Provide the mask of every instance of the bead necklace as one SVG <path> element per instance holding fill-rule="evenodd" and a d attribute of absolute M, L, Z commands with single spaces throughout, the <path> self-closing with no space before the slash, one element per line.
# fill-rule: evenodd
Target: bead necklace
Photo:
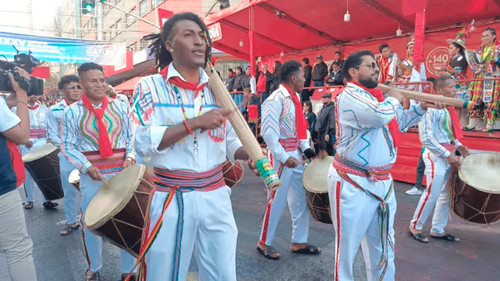
<path fill-rule="evenodd" d="M 184 103 L 182 100 L 181 94 L 179 89 L 176 85 L 172 84 L 175 94 L 176 92 L 178 104 L 180 104 L 183 115 L 186 121 L 190 119 L 189 118 L 186 112 L 184 107 Z M 194 134 L 194 142 L 193 146 L 194 154 L 198 156 L 198 141 L 197 132 L 195 129 Z M 201 116 L 204 100 L 204 92 L 202 88 L 201 91 L 201 100 L 199 109 L 196 117 L 197 117 Z M 193 101 L 193 107 L 194 105 L 194 99 Z"/>

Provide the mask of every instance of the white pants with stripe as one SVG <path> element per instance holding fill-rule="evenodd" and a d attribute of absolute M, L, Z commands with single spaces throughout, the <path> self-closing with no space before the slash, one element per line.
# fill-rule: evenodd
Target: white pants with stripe
<path fill-rule="evenodd" d="M 292 218 L 292 232 L 291 243 L 305 243 L 308 241 L 309 221 L 309 211 L 306 198 L 305 190 L 302 184 L 302 176 L 304 168 L 302 164 L 294 168 L 283 167 L 280 177 L 282 185 L 275 192 L 273 200 L 267 204 L 262 224 L 259 241 L 271 247 L 276 230 L 278 224 L 287 202 Z M 298 150 L 288 152 L 289 156 L 293 157 L 301 162 L 302 158 Z M 281 164 L 277 161 L 273 161 L 274 169 L 278 172 Z M 269 201 L 272 191 L 268 191 L 267 197 Z"/>
<path fill-rule="evenodd" d="M 198 191 L 187 192 L 183 193 L 183 232 L 180 243 L 180 260 L 177 280 L 186 280 L 193 252 L 194 250 L 198 265 L 199 281 L 236 281 L 236 247 L 238 230 L 234 219 L 230 197 L 231 191 L 229 187 L 225 186 L 216 190 L 204 192 Z M 178 203 L 175 194 L 163 217 L 163 224 L 146 257 L 148 281 L 172 280 L 173 271 L 175 270 L 173 265 L 176 240 L 177 221 L 179 214 Z M 163 206 L 168 194 L 165 192 L 155 192 L 151 204 L 150 210 L 151 230 L 161 215 Z"/>
<path fill-rule="evenodd" d="M 437 156 L 426 149 L 424 150 L 423 158 L 425 165 L 425 173 L 427 181 L 427 187 L 422 194 L 410 224 L 411 227 L 421 231 L 424 224 L 432 211 L 434 210 L 434 214 L 432 220 L 432 224 L 431 233 L 439 235 L 444 234 L 450 213 L 449 190 L 447 185 L 452 173 L 452 166 L 447 162 L 446 158 Z"/>
<path fill-rule="evenodd" d="M 84 244 L 90 271 L 95 272 L 102 268 L 102 238 L 91 232 L 85 227 L 83 227 L 83 232 Z M 83 222 L 85 212 L 90 202 L 104 184 L 102 181 L 94 181 L 89 175 L 81 175 L 80 182 L 80 186 L 82 195 L 81 204 L 82 220 Z M 133 268 L 136 259 L 130 254 L 124 250 L 121 250 L 121 273 L 129 273 Z M 108 180 L 117 174 L 105 174 L 104 177 Z"/>
<path fill-rule="evenodd" d="M 80 195 L 76 188 L 68 181 L 70 173 L 76 168 L 73 164 L 69 162 L 65 156 L 59 151 L 58 157 L 59 159 L 61 182 L 64 193 L 64 203 L 66 222 L 68 224 L 72 224 L 77 222 L 77 216 L 79 212 Z"/>
<path fill-rule="evenodd" d="M 384 269 L 378 266 L 382 252 L 381 229 L 378 210 L 380 201 L 346 181 L 338 175 L 335 168 L 330 167 L 328 179 L 329 198 L 333 224 L 335 231 L 335 281 L 353 281 L 353 262 L 361 244 L 367 272 L 367 281 L 378 281 Z M 392 179 L 374 182 L 362 177 L 349 174 L 350 178 L 365 189 L 384 198 L 392 186 Z M 389 211 L 389 235 L 394 243 L 394 217 L 397 206 L 393 189 L 387 200 Z M 393 281 L 395 277 L 394 254 L 394 249 L 387 244 L 388 267 L 383 280 L 388 281 Z"/>

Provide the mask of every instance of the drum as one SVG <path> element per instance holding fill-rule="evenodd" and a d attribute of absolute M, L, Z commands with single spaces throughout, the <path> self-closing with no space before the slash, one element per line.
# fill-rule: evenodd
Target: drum
<path fill-rule="evenodd" d="M 104 185 L 93 198 L 86 209 L 84 223 L 87 228 L 98 235 L 108 239 L 110 242 L 127 251 L 136 257 L 140 251 L 142 236 L 149 210 L 150 198 L 154 190 L 153 177 L 151 173 L 146 170 L 146 166 L 138 164 L 134 164 L 121 172 L 110 180 L 108 186 Z"/>
<path fill-rule="evenodd" d="M 328 224 L 332 224 L 330 205 L 328 194 L 328 186 L 327 177 L 329 169 L 332 165 L 334 157 L 330 156 L 323 159 L 318 159 L 314 160 L 308 164 L 304 171 L 302 181 L 304 187 L 306 191 L 306 195 L 307 203 L 310 209 L 313 218 L 320 222 Z"/>
<path fill-rule="evenodd" d="M 244 171 L 243 165 L 238 161 L 235 161 L 235 163 L 231 163 L 227 158 L 226 162 L 224 162 L 222 172 L 223 170 L 223 177 L 226 185 L 231 188 L 237 184 L 241 179 L 243 175 Z"/>
<path fill-rule="evenodd" d="M 47 144 L 24 155 L 23 160 L 25 166 L 47 200 L 55 200 L 64 197 L 60 176 L 59 161 L 58 154 L 60 149 L 48 142 Z"/>
<path fill-rule="evenodd" d="M 454 177 L 453 190 L 453 211 L 460 217 L 471 222 L 483 224 L 490 224 L 500 220 L 500 153 L 493 153 L 489 154 L 473 154 L 467 157 L 463 160 L 458 172 Z"/>
<path fill-rule="evenodd" d="M 70 174 L 68 178 L 69 183 L 72 184 L 80 193 L 80 173 L 78 169 L 74 169 Z"/>

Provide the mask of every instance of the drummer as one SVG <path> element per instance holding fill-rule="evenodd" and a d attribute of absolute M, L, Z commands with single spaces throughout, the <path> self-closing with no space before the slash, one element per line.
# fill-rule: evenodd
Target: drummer
<path fill-rule="evenodd" d="M 469 155 L 468 149 L 460 143 L 459 139 L 463 137 L 459 122 L 459 118 L 454 107 L 450 107 L 442 109 L 429 109 L 424 115 L 419 125 L 419 130 L 420 140 L 424 147 L 423 158 L 425 165 L 425 172 L 427 180 L 427 187 L 422 194 L 410 224 L 410 235 L 419 242 L 428 243 L 428 239 L 422 232 L 423 225 L 432 211 L 434 210 L 430 234 L 431 238 L 454 242 L 460 241 L 458 237 L 445 233 L 445 229 L 450 215 L 449 187 L 448 183 L 453 172 L 460 164 L 460 159 L 459 155 L 465 157 Z M 455 80 L 450 76 L 446 75 L 437 78 L 434 84 L 434 88 L 437 94 L 449 97 L 454 97 L 457 91 Z"/>
<path fill-rule="evenodd" d="M 30 121 L 30 135 L 28 143 L 20 146 L 21 152 L 23 156 L 32 151 L 43 146 L 47 143 L 47 120 L 48 108 L 39 101 L 39 96 L 33 95 L 28 97 L 28 105 Z M 24 184 L 27 203 L 23 206 L 27 209 L 32 209 L 34 202 L 33 192 L 35 184 L 34 180 L 28 170 L 26 170 L 26 180 Z M 53 209 L 59 204 L 46 199 L 43 205 L 45 209 Z M 14 112 L 18 109 L 17 108 L 13 108 Z"/>
<path fill-rule="evenodd" d="M 262 105 L 262 134 L 271 154 L 270 158 L 276 171 L 278 171 L 282 185 L 278 190 L 268 192 L 268 203 L 266 207 L 259 239 L 257 243 L 257 251 L 266 258 L 275 260 L 280 258 L 278 251 L 271 245 L 281 216 L 286 205 L 288 203 L 292 219 L 292 233 L 290 249 L 293 253 L 319 255 L 321 248 L 308 244 L 309 216 L 305 191 L 302 184 L 302 176 L 304 169 L 302 162 L 302 151 L 309 159 L 316 156 L 314 150 L 310 148 L 307 136 L 307 122 L 304 116 L 298 95 L 302 90 L 305 80 L 303 71 L 299 62 L 293 60 L 285 62 L 280 68 L 279 75 L 281 83 L 278 89 L 271 94 Z"/>
<path fill-rule="evenodd" d="M 59 90 L 63 92 L 64 96 L 64 99 L 50 107 L 48 114 L 48 137 L 50 142 L 59 148 L 61 145 L 61 130 L 60 126 L 64 109 L 80 99 L 82 95 L 82 90 L 79 81 L 79 77 L 75 75 L 67 75 L 62 77 L 58 85 Z M 77 216 L 79 212 L 79 204 L 78 199 L 79 195 L 77 191 L 68 180 L 70 172 L 77 167 L 68 161 L 61 152 L 58 154 L 62 187 L 64 192 L 66 225 L 60 232 L 61 237 L 67 235 L 73 231 L 77 230 L 80 226 L 77 220 Z"/>
<path fill-rule="evenodd" d="M 210 57 L 211 45 L 206 26 L 198 16 L 192 13 L 181 13 L 173 16 L 163 25 L 161 39 L 156 41 L 157 50 L 156 57 L 162 70 L 160 74 L 145 77 L 138 82 L 132 104 L 134 118 L 137 122 L 135 145 L 138 154 L 150 160 L 146 163 L 154 167 L 156 190 L 150 206 L 151 229 L 158 223 L 167 197 L 172 193 L 172 201 L 164 213 L 163 224 L 146 257 L 147 267 L 147 280 L 186 280 L 192 254 L 195 247 L 197 257 L 200 280 L 236 280 L 236 244 L 238 231 L 234 219 L 230 197 L 231 190 L 224 183 L 221 170 L 227 156 L 230 160 L 239 159 L 246 160 L 248 156 L 231 125 L 226 119 L 232 110 L 218 108 L 214 94 L 207 85 L 208 79 L 207 73 L 203 69 Z"/>
<path fill-rule="evenodd" d="M 102 67 L 94 63 L 84 63 L 78 69 L 78 74 L 80 78 L 80 83 L 84 91 L 81 100 L 75 102 L 64 110 L 62 121 L 61 150 L 64 156 L 79 169 L 81 174 L 80 185 L 82 195 L 81 204 L 81 210 L 84 214 L 89 203 L 104 184 L 101 180 L 104 179 L 108 180 L 124 169 L 135 162 L 135 153 L 133 148 L 131 124 L 127 105 L 117 100 L 113 100 L 106 97 L 106 92 L 108 88 Z M 85 250 L 87 255 L 89 267 L 86 273 L 87 281 L 102 280 L 99 271 L 102 267 L 102 239 L 85 228 L 83 232 Z M 121 263 L 122 281 L 133 270 L 135 258 L 125 251 L 121 249 Z"/>

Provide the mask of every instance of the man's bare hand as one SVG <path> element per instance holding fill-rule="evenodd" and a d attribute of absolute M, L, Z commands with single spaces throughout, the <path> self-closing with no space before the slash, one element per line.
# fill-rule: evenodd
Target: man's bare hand
<path fill-rule="evenodd" d="M 285 166 L 289 168 L 293 168 L 297 167 L 300 163 L 299 162 L 296 158 L 292 157 L 289 157 L 284 164 Z"/>
<path fill-rule="evenodd" d="M 458 147 L 457 150 L 460 154 L 461 156 L 466 157 L 470 155 L 470 153 L 467 147 L 462 145 Z"/>
<path fill-rule="evenodd" d="M 196 124 L 194 129 L 211 130 L 219 127 L 222 126 L 226 119 L 233 111 L 234 110 L 226 109 L 214 109 L 194 119 L 193 120 Z"/>
<path fill-rule="evenodd" d="M 260 174 L 257 168 L 256 167 L 255 162 L 251 159 L 250 158 L 247 162 L 249 167 L 254 173 L 255 175 L 260 176 Z M 267 149 L 263 148 L 262 149 L 262 154 L 267 157 L 268 153 Z"/>
<path fill-rule="evenodd" d="M 123 168 L 126 168 L 134 164 L 134 162 L 130 159 L 127 158 L 124 162 L 123 164 Z"/>
<path fill-rule="evenodd" d="M 101 173 L 100 173 L 98 168 L 94 166 L 91 166 L 91 167 L 87 169 L 87 173 L 93 180 L 97 181 L 101 181 L 103 177 Z"/>
<path fill-rule="evenodd" d="M 32 148 L 33 146 L 33 142 L 31 141 L 29 141 L 25 144 L 26 148 Z"/>
<path fill-rule="evenodd" d="M 454 167 L 458 167 L 460 164 L 460 158 L 457 156 L 453 154 L 451 154 L 446 158 L 449 164 Z"/>

